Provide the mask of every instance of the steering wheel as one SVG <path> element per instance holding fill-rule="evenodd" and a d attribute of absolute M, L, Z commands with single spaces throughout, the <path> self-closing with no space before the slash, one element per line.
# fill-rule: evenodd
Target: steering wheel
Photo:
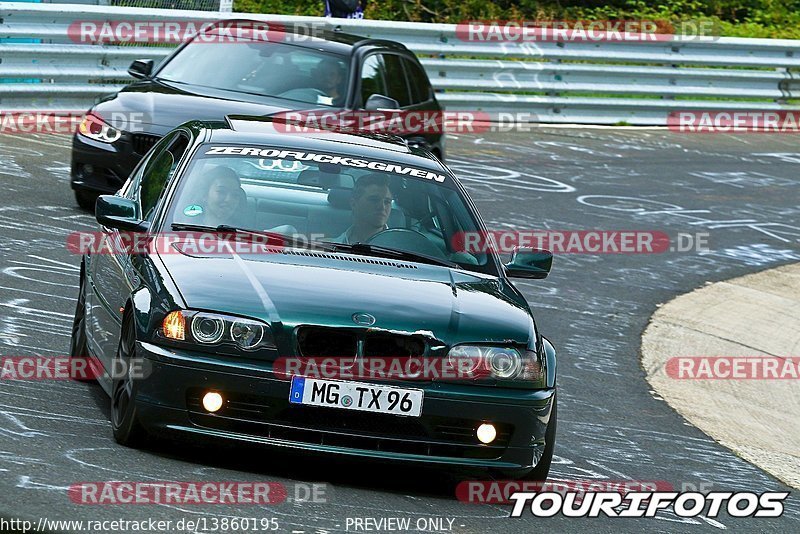
<path fill-rule="evenodd" d="M 443 259 L 448 259 L 444 252 L 423 234 L 414 230 L 402 228 L 390 228 L 377 233 L 369 238 L 365 243 L 412 252 L 416 252 L 430 256 Z"/>

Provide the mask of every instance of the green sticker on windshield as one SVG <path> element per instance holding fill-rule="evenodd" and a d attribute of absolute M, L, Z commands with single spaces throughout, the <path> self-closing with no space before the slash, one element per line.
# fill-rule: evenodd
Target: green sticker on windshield
<path fill-rule="evenodd" d="M 197 216 L 203 214 L 203 207 L 199 205 L 194 204 L 186 207 L 183 211 L 184 215 L 191 217 Z"/>

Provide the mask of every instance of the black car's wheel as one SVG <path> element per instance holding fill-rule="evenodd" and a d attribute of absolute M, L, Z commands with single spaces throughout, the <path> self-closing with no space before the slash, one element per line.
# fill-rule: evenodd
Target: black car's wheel
<path fill-rule="evenodd" d="M 74 193 L 76 201 L 81 208 L 87 211 L 94 212 L 95 208 L 95 204 L 97 199 L 97 195 L 84 191 L 79 190 L 75 190 Z"/>
<path fill-rule="evenodd" d="M 113 376 L 111 392 L 111 420 L 114 438 L 120 444 L 131 447 L 138 447 L 143 444 L 147 436 L 147 432 L 139 421 L 136 408 L 136 382 L 130 371 L 131 367 L 131 361 L 135 358 L 136 350 L 136 338 L 132 313 L 127 313 L 123 319 L 122 332 L 116 358 L 121 365 L 113 365 L 114 369 L 122 369 L 122 376 Z"/>
<path fill-rule="evenodd" d="M 545 435 L 546 445 L 542 457 L 534 469 L 520 478 L 524 480 L 535 481 L 546 481 L 548 476 L 553 456 L 556 438 L 557 418 L 557 398 L 554 394 L 553 399 L 551 413 Z"/>
<path fill-rule="evenodd" d="M 80 360 L 82 365 L 72 365 L 76 372 L 71 373 L 72 378 L 79 381 L 86 381 L 90 382 L 95 381 L 87 346 L 85 314 L 85 283 L 82 268 L 79 285 L 79 293 L 73 323 L 70 345 L 70 358 L 73 360 Z M 84 372 L 77 372 L 80 368 Z"/>

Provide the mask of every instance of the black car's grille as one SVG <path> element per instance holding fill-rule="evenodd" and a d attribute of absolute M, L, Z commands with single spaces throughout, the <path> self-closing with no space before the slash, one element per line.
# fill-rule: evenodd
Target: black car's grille
<path fill-rule="evenodd" d="M 363 357 L 420 357 L 425 354 L 426 344 L 422 336 L 414 335 L 392 334 L 378 331 L 360 333 L 354 329 L 349 329 L 307 326 L 301 326 L 297 332 L 298 355 L 305 357 L 355 357 L 358 353 L 358 341 L 361 336 L 364 340 Z"/>
<path fill-rule="evenodd" d="M 311 444 L 321 444 L 369 450 L 438 456 L 484 459 L 499 458 L 510 442 L 513 425 L 497 423 L 497 437 L 491 446 L 481 445 L 476 438 L 476 430 L 482 421 L 476 420 L 432 416 L 417 418 L 307 406 L 291 405 L 288 401 L 255 396 L 227 393 L 225 405 L 216 413 L 208 414 L 201 407 L 201 390 L 191 390 L 186 397 L 191 422 L 202 427 Z"/>
<path fill-rule="evenodd" d="M 133 134 L 132 139 L 133 151 L 138 154 L 143 155 L 161 139 L 161 136 L 146 134 Z"/>

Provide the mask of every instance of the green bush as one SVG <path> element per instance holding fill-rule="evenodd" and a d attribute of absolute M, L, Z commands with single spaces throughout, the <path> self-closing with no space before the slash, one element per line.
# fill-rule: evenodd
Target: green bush
<path fill-rule="evenodd" d="M 456 23 L 467 20 L 486 19 L 549 20 L 662 19 L 673 23 L 690 20 L 715 22 L 722 35 L 746 37 L 800 38 L 800 0 L 658 0 L 649 2 L 642 0 L 499 0 L 492 2 L 480 0 L 367 0 L 366 17 L 374 19 Z M 321 16 L 323 12 L 323 0 L 235 0 L 234 9 L 241 12 Z"/>

